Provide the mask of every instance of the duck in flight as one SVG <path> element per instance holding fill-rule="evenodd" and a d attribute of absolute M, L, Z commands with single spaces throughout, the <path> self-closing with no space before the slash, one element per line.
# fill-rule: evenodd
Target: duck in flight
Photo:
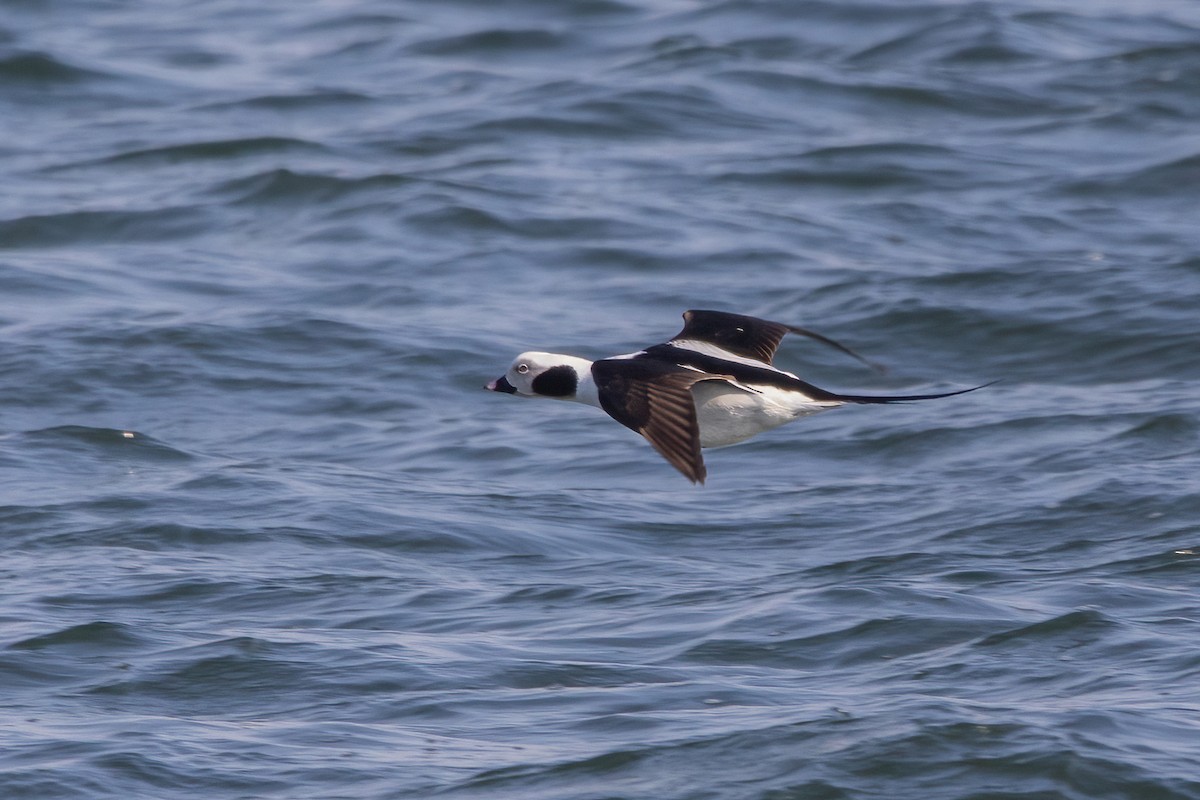
<path fill-rule="evenodd" d="M 700 449 L 731 445 L 804 416 L 848 404 L 882 404 L 942 398 L 974 391 L 982 386 L 935 394 L 873 396 L 842 394 L 824 390 L 772 365 L 773 356 L 784 336 L 790 333 L 811 337 L 860 359 L 857 354 L 832 340 L 808 330 L 743 315 L 711 310 L 690 310 L 684 313 L 684 330 L 668 341 L 633 353 L 591 361 L 574 356 L 534 351 L 519 354 L 503 376 L 487 384 L 487 390 L 527 397 L 543 397 L 585 403 L 602 409 L 618 422 L 642 435 L 665 459 L 693 483 L 703 483 L 707 473 Z"/>

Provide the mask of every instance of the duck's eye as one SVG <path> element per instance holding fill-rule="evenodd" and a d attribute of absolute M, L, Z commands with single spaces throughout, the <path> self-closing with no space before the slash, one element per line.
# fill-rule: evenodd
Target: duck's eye
<path fill-rule="evenodd" d="M 517 366 L 516 371 L 520 374 L 525 374 L 529 372 L 529 365 L 522 363 Z"/>

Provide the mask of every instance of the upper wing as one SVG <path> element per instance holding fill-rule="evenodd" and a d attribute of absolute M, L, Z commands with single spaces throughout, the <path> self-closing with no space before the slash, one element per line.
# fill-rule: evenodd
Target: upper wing
<path fill-rule="evenodd" d="M 597 386 L 601 407 L 617 421 L 639 433 L 670 463 L 692 482 L 704 483 L 706 470 L 701 453 L 698 422 L 691 387 L 697 382 L 718 377 L 652 360 L 622 358 L 596 361 L 592 366 L 592 374 Z"/>
<path fill-rule="evenodd" d="M 814 339 L 838 350 L 879 371 L 884 371 L 881 367 L 836 341 L 810 330 L 748 316 L 712 310 L 688 310 L 683 315 L 685 325 L 682 331 L 670 340 L 673 345 L 686 346 L 685 342 L 698 342 L 712 345 L 733 355 L 758 361 L 769 366 L 781 341 L 786 334 L 793 333 Z"/>
<path fill-rule="evenodd" d="M 682 315 L 685 322 L 683 330 L 669 341 L 673 344 L 688 342 L 700 342 L 715 346 L 733 355 L 758 361 L 770 365 L 781 340 L 789 331 L 789 327 L 782 324 L 743 315 L 711 310 L 689 310 Z"/>

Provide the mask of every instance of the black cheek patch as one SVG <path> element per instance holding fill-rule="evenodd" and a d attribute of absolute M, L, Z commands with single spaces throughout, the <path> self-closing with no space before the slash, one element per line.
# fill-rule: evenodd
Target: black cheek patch
<path fill-rule="evenodd" d="M 549 369 L 535 377 L 531 383 L 531 388 L 536 394 L 549 397 L 568 397 L 576 394 L 578 386 L 578 375 L 573 367 L 566 365 L 559 365 Z"/>

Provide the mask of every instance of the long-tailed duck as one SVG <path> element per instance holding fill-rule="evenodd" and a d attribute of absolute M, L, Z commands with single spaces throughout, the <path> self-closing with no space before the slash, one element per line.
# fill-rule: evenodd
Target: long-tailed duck
<path fill-rule="evenodd" d="M 487 384 L 489 390 L 527 397 L 544 397 L 579 402 L 601 408 L 620 423 L 641 434 L 670 463 L 692 482 L 703 483 L 707 474 L 700 448 L 728 446 L 799 418 L 846 404 L 879 404 L 942 398 L 969 392 L 982 387 L 932 394 L 872 396 L 842 394 L 821 389 L 771 365 L 780 340 L 789 332 L 809 336 L 862 359 L 846 347 L 806 329 L 737 314 L 708 310 L 691 310 L 684 313 L 685 328 L 671 340 L 636 352 L 593 361 L 569 355 L 528 351 L 517 356 L 505 375 Z"/>

